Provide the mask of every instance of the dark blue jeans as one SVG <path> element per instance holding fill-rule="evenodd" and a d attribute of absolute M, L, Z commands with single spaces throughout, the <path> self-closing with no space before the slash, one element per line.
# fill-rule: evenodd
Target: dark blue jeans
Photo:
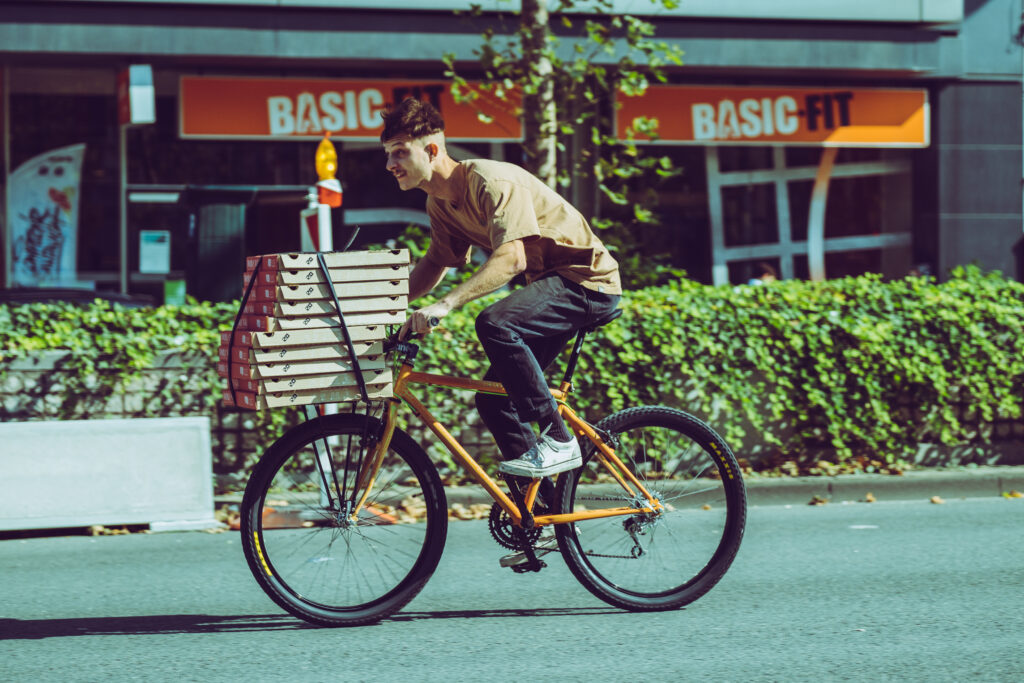
<path fill-rule="evenodd" d="M 476 405 L 483 421 L 493 434 L 504 459 L 516 459 L 536 443 L 536 434 L 530 424 L 558 409 L 543 372 L 557 357 L 576 332 L 609 314 L 617 307 L 620 297 L 590 290 L 552 273 L 516 290 L 503 299 L 485 309 L 476 319 L 476 332 L 491 365 L 483 379 L 502 382 L 509 397 L 483 394 L 476 394 Z"/>

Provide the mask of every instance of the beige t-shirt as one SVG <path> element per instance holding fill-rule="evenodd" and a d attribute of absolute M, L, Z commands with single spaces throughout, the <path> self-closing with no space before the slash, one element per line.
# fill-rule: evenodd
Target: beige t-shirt
<path fill-rule="evenodd" d="M 525 275 L 529 283 L 548 273 L 555 272 L 589 289 L 610 294 L 622 294 L 617 264 L 581 214 L 562 197 L 529 172 L 511 163 L 480 159 L 461 162 L 452 177 L 459 199 L 451 201 L 428 197 L 426 209 L 431 221 L 431 242 L 425 257 L 441 267 L 456 267 L 468 263 L 472 246 L 491 252 L 502 244 L 518 239 L 523 239 L 527 264 Z"/>

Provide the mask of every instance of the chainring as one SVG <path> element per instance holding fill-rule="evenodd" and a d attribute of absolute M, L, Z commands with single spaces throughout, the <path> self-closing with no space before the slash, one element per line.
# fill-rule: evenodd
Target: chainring
<path fill-rule="evenodd" d="M 488 520 L 489 529 L 492 536 L 497 543 L 503 547 L 512 550 L 521 550 L 514 534 L 514 526 L 511 518 L 499 504 L 493 503 L 491 509 Z M 531 545 L 535 544 L 541 533 L 541 526 L 523 530 Z"/>

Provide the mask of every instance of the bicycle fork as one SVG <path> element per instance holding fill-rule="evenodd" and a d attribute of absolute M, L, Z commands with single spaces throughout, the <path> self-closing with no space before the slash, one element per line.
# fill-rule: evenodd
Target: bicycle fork
<path fill-rule="evenodd" d="M 347 494 L 343 487 L 347 485 L 349 477 L 349 463 L 347 459 L 340 486 L 338 476 L 331 453 L 331 445 L 326 438 L 317 439 L 314 444 L 318 472 L 320 504 L 322 508 L 336 511 L 339 521 L 356 522 L 359 513 L 365 506 L 394 433 L 396 402 L 390 399 L 387 404 L 383 433 L 378 435 L 366 434 L 365 439 L 372 439 L 373 449 L 367 458 L 364 444 L 359 457 L 351 493 Z M 318 408 L 312 405 L 304 407 L 307 419 L 313 419 L 321 414 Z M 333 502 L 337 498 L 337 509 Z"/>

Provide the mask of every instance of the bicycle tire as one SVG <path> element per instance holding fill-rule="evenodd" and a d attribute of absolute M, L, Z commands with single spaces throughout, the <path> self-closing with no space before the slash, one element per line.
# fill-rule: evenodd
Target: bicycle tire
<path fill-rule="evenodd" d="M 595 426 L 611 435 L 616 454 L 652 494 L 667 507 L 660 515 L 615 516 L 557 525 L 556 534 L 563 557 L 574 576 L 595 596 L 612 605 L 631 611 L 657 611 L 675 609 L 699 599 L 718 583 L 736 556 L 743 536 L 746 513 L 746 495 L 742 477 L 730 448 L 708 425 L 683 411 L 661 406 L 630 408 L 610 415 Z M 556 495 L 564 511 L 626 506 L 639 508 L 645 504 L 632 499 L 618 483 L 602 483 L 597 474 L 606 471 L 593 455 L 593 448 L 581 467 L 560 475 Z"/>
<path fill-rule="evenodd" d="M 437 567 L 447 534 L 447 506 L 440 476 L 420 446 L 404 432 L 396 429 L 369 499 L 354 521 L 342 512 L 346 498 L 352 498 L 359 458 L 381 433 L 382 421 L 365 415 L 341 414 L 318 417 L 292 428 L 270 446 L 255 467 L 246 488 L 240 512 L 242 543 L 247 562 L 258 584 L 277 605 L 303 620 L 325 626 L 356 626 L 376 622 L 401 609 L 419 593 Z M 336 442 L 329 450 L 334 470 L 323 477 L 319 474 L 314 443 Z"/>

